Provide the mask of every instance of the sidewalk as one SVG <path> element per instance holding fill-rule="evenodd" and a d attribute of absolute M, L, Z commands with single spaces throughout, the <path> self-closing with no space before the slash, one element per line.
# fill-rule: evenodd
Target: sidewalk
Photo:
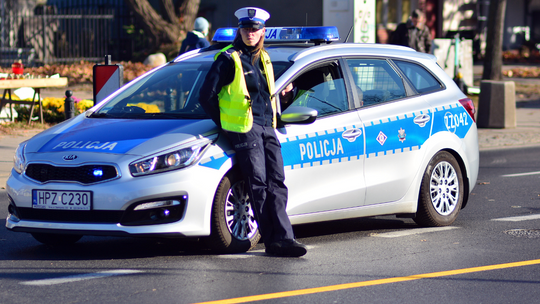
<path fill-rule="evenodd" d="M 48 97 L 65 98 L 65 93 L 67 90 L 71 90 L 73 94 L 72 96 L 78 99 L 88 99 L 93 100 L 93 88 L 92 84 L 79 84 L 63 88 L 45 88 L 41 90 L 41 95 L 44 97 Z"/>

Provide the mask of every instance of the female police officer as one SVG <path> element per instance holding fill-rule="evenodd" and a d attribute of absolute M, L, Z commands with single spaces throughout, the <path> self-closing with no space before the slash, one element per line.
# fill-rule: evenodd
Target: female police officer
<path fill-rule="evenodd" d="M 239 28 L 233 43 L 219 51 L 200 91 L 200 103 L 216 124 L 221 127 L 236 152 L 236 158 L 249 189 L 252 205 L 268 255 L 300 257 L 307 253 L 306 247 L 295 240 L 292 228 L 286 210 L 288 191 L 284 183 L 285 178 L 280 144 L 275 134 L 276 120 L 276 101 L 274 95 L 274 81 L 273 68 L 268 55 L 264 49 L 265 21 L 271 16 L 265 10 L 253 7 L 246 7 L 236 11 L 235 15 L 239 20 Z"/>

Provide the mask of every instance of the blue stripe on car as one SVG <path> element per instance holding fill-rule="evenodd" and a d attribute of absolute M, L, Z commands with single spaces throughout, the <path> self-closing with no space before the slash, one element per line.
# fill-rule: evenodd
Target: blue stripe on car
<path fill-rule="evenodd" d="M 364 122 L 364 129 L 360 126 L 352 126 L 345 128 L 338 128 L 287 138 L 281 142 L 285 169 L 290 170 L 314 166 L 357 160 L 364 154 L 368 158 L 377 157 L 419 150 L 432 134 L 440 132 L 450 132 L 461 138 L 465 137 L 473 123 L 472 119 L 460 104 L 456 103 L 448 106 L 423 111 L 415 112 L 399 116 Z M 201 165 L 215 169 L 219 169 L 231 155 L 221 157 L 212 156 L 201 161 Z M 360 130 L 360 134 L 349 141 L 343 134 L 349 130 Z M 366 144 L 366 151 L 364 151 L 364 139 Z"/>

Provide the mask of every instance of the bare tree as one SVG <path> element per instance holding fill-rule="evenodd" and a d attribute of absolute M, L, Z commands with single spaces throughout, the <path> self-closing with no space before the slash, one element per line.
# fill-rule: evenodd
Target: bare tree
<path fill-rule="evenodd" d="M 157 13 L 148 0 L 125 0 L 134 13 L 137 21 L 140 24 L 148 38 L 148 52 L 153 52 L 157 50 L 161 44 L 166 44 L 173 43 L 184 38 L 187 32 L 192 29 L 193 23 L 197 15 L 200 3 L 200 0 L 183 0 L 177 10 L 175 7 L 174 0 L 159 0 L 162 14 Z"/>
<path fill-rule="evenodd" d="M 483 68 L 483 74 L 482 79 L 489 80 L 502 80 L 502 51 L 503 33 L 505 18 L 506 4 L 507 0 L 491 0 L 489 8 L 487 27 L 486 50 Z"/>

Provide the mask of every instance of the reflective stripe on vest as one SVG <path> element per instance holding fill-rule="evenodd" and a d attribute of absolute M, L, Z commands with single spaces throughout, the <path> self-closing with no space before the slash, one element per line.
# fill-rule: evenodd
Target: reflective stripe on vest
<path fill-rule="evenodd" d="M 196 35 L 198 38 L 204 39 L 205 37 L 205 35 L 201 32 L 194 30 L 191 32 Z"/>
<path fill-rule="evenodd" d="M 230 54 L 235 66 L 234 80 L 228 85 L 223 87 L 218 94 L 220 113 L 221 127 L 228 131 L 241 133 L 245 133 L 251 130 L 253 123 L 253 115 L 251 106 L 251 102 L 245 79 L 241 61 L 237 50 Z M 276 128 L 276 103 L 273 95 L 275 90 L 273 68 L 271 64 L 270 58 L 266 52 L 261 52 L 261 57 L 271 97 L 271 104 L 273 112 L 273 122 L 272 126 Z M 222 53 L 232 47 L 230 44 L 215 55 L 215 59 Z"/>

